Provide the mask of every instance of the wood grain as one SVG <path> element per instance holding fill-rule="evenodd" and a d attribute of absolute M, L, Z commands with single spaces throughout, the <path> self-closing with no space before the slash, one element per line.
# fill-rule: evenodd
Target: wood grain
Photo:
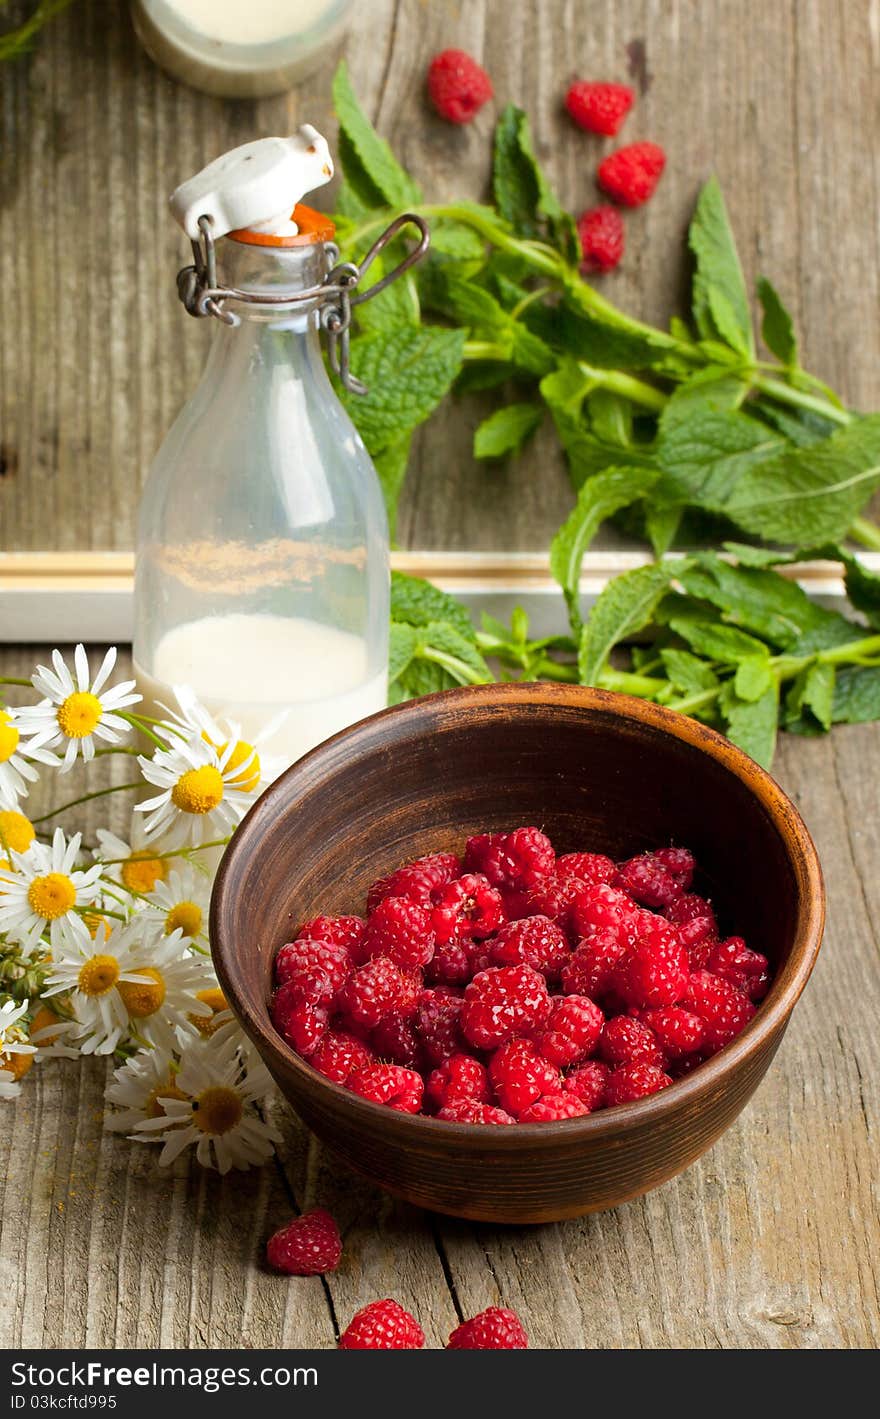
<path fill-rule="evenodd" d="M 546 0 L 373 0 L 359 6 L 345 48 L 356 89 L 379 127 L 434 198 L 484 194 L 494 110 L 488 105 L 472 126 L 454 130 L 426 109 L 422 75 L 431 53 L 458 44 L 486 61 L 500 103 L 512 98 L 530 111 L 541 155 L 565 202 L 577 211 L 596 200 L 591 173 L 603 146 L 576 130 L 560 112 L 560 96 L 573 73 L 632 78 L 641 92 L 624 136 L 661 140 L 671 159 L 656 199 L 627 219 L 627 260 L 603 288 L 622 305 L 648 319 L 663 319 L 682 303 L 685 285 L 684 229 L 700 182 L 715 168 L 727 196 L 749 278 L 769 273 L 798 318 L 807 367 L 831 381 L 856 408 L 880 407 L 880 327 L 874 318 L 880 284 L 880 175 L 869 144 L 880 104 L 880 11 L 877 0 L 788 0 L 618 0 L 613 6 Z M 333 133 L 328 92 L 334 57 L 294 93 L 260 101 L 223 101 L 185 90 L 160 73 L 140 51 L 125 7 L 108 0 L 80 0 L 45 32 L 33 56 L 0 70 L 0 278 L 4 337 L 0 349 L 0 522 L 3 545 L 24 550 L 130 547 L 138 491 L 159 441 L 199 375 L 210 331 L 183 315 L 172 279 L 186 251 L 165 204 L 177 181 L 233 143 L 310 120 Z M 471 431 L 488 406 L 475 398 L 441 410 L 418 437 L 400 523 L 402 545 L 457 548 L 544 547 L 571 502 L 554 437 L 545 429 L 520 460 L 488 468 L 471 459 Z"/>
<path fill-rule="evenodd" d="M 0 1277 L 7 1300 L 0 1313 L 0 1346 L 221 1344 L 333 1346 L 337 1327 L 371 1297 L 393 1294 L 419 1314 L 431 1344 L 441 1344 L 458 1317 L 499 1301 L 520 1310 L 534 1344 L 554 1347 L 847 1348 L 880 1344 L 880 1230 L 877 1213 L 880 1052 L 876 1023 L 880 1006 L 880 859 L 874 787 L 880 776 L 880 726 L 838 727 L 828 739 L 782 739 L 775 772 L 802 812 L 819 848 L 829 894 L 828 928 L 819 963 L 771 1070 L 751 1104 L 712 1151 L 680 1177 L 642 1200 L 587 1219 L 533 1228 L 503 1228 L 455 1222 L 418 1212 L 358 1182 L 315 1144 L 285 1108 L 281 1113 L 285 1142 L 277 1167 L 220 1182 L 184 1158 L 165 1173 L 149 1149 L 102 1132 L 104 1064 L 57 1062 L 33 1071 L 18 1103 L 5 1108 L 0 1136 Z M 330 1206 L 345 1232 L 345 1260 L 328 1282 L 273 1277 L 261 1267 L 262 1240 L 298 1206 Z M 37 648 L 0 650 L 0 674 L 22 674 L 35 662 Z"/>

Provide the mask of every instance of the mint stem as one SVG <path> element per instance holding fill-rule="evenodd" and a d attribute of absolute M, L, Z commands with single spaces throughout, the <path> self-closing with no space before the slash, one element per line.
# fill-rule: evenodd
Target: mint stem
<path fill-rule="evenodd" d="M 869 519 L 862 517 L 857 517 L 851 525 L 849 531 L 850 538 L 858 542 L 864 547 L 874 550 L 880 550 L 880 527 Z"/>
<path fill-rule="evenodd" d="M 776 401 L 812 412 L 841 425 L 847 425 L 854 421 L 854 416 L 848 411 L 837 407 L 829 401 L 805 392 L 774 378 L 758 375 L 753 381 L 754 387 Z"/>

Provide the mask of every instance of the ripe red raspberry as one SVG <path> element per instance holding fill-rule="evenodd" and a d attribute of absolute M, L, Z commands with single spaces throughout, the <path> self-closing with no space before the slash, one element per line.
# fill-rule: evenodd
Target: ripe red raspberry
<path fill-rule="evenodd" d="M 627 932 L 636 910 L 634 903 L 624 892 L 605 884 L 597 884 L 586 888 L 574 898 L 570 911 L 570 923 L 573 930 L 579 937 L 589 936 L 595 928 L 608 928 L 617 932 L 624 944 L 628 939 Z"/>
<path fill-rule="evenodd" d="M 436 889 L 432 895 L 431 921 L 437 942 L 442 944 L 463 938 L 482 939 L 491 935 L 503 925 L 505 916 L 501 894 L 481 874 L 467 874 Z"/>
<path fill-rule="evenodd" d="M 373 883 L 368 892 L 367 903 L 368 912 L 372 912 L 384 898 L 391 896 L 408 898 L 426 906 L 430 903 L 431 891 L 460 874 L 461 863 L 458 857 L 450 853 L 436 853 L 415 860 Z"/>
<path fill-rule="evenodd" d="M 520 1116 L 519 1123 L 539 1123 L 556 1121 L 584 1116 L 590 1111 L 575 1094 L 561 1091 L 544 1095 Z"/>
<path fill-rule="evenodd" d="M 651 142 L 639 142 L 620 149 L 606 157 L 599 165 L 597 179 L 600 187 L 612 198 L 623 205 L 632 207 L 644 204 L 653 194 L 666 164 L 666 156 L 662 148 Z"/>
<path fill-rule="evenodd" d="M 648 1026 L 638 1020 L 621 1015 L 607 1021 L 599 1041 L 599 1053 L 604 1060 L 613 1066 L 639 1064 L 661 1067 L 664 1060 L 658 1041 Z"/>
<path fill-rule="evenodd" d="M 627 86 L 614 83 L 581 81 L 573 84 L 569 89 L 565 99 L 565 105 L 570 115 L 580 128 L 606 136 L 616 136 L 634 101 L 634 91 Z"/>
<path fill-rule="evenodd" d="M 339 990 L 350 972 L 352 963 L 348 947 L 342 943 L 298 937 L 296 941 L 281 946 L 275 958 L 274 966 L 276 983 L 282 985 L 318 970 L 324 973 L 329 981 L 332 995 Z"/>
<path fill-rule="evenodd" d="M 470 122 L 482 106 L 493 97 L 493 87 L 487 72 L 467 53 L 458 49 L 447 49 L 434 57 L 429 67 L 427 81 L 429 95 L 438 113 L 449 121 L 459 125 Z"/>
<path fill-rule="evenodd" d="M 677 877 L 652 853 L 644 853 L 620 864 L 614 885 L 626 892 L 641 905 L 652 908 L 668 907 L 683 894 L 683 888 Z"/>
<path fill-rule="evenodd" d="M 665 914 L 668 920 L 678 925 L 682 925 L 697 920 L 707 919 L 711 921 L 713 930 L 718 931 L 713 908 L 708 900 L 696 894 L 686 893 L 672 902 L 666 909 Z"/>
<path fill-rule="evenodd" d="M 464 940 L 453 940 L 436 946 L 433 958 L 426 968 L 426 979 L 443 985 L 454 986 L 464 985 L 471 980 L 477 969 L 474 964 L 474 943 Z M 485 955 L 481 948 L 480 955 Z"/>
<path fill-rule="evenodd" d="M 604 996 L 611 987 L 616 968 L 628 949 L 614 929 L 602 928 L 593 930 L 582 942 L 563 968 L 561 974 L 562 989 L 566 994 L 583 995 L 593 998 Z"/>
<path fill-rule="evenodd" d="M 721 1049 L 740 1033 L 755 1013 L 755 1007 L 745 995 L 727 981 L 704 970 L 692 973 L 681 1003 L 703 1019 L 706 1025 L 705 1048 L 714 1053 Z"/>
<path fill-rule="evenodd" d="M 354 915 L 330 916 L 323 915 L 314 918 L 302 925 L 297 932 L 296 941 L 307 940 L 322 941 L 346 948 L 354 959 L 362 936 L 365 923 L 362 917 Z"/>
<path fill-rule="evenodd" d="M 414 1020 L 397 1014 L 384 1017 L 375 1028 L 370 1037 L 370 1046 L 375 1056 L 384 1062 L 389 1062 L 413 1069 L 420 1069 L 423 1063 L 423 1054 L 420 1042 L 415 1032 Z"/>
<path fill-rule="evenodd" d="M 611 1072 L 608 1065 L 599 1060 L 588 1060 L 565 1077 L 563 1081 L 563 1089 L 577 1097 L 589 1112 L 602 1106 L 607 1082 Z"/>
<path fill-rule="evenodd" d="M 692 883 L 696 865 L 694 856 L 687 848 L 671 846 L 654 850 L 654 856 L 678 881 L 684 892 L 688 891 Z"/>
<path fill-rule="evenodd" d="M 457 1054 L 452 1056 L 430 1074 L 426 1084 L 426 1100 L 438 1111 L 447 1106 L 455 1104 L 467 1099 L 482 1103 L 488 1102 L 490 1097 L 487 1070 L 477 1059 L 469 1055 Z"/>
<path fill-rule="evenodd" d="M 573 852 L 557 858 L 556 868 L 557 876 L 564 879 L 575 878 L 585 886 L 592 886 L 611 883 L 617 869 L 612 859 L 602 854 L 582 852 Z"/>
<path fill-rule="evenodd" d="M 532 916 L 510 923 L 502 928 L 489 946 L 489 957 L 494 966 L 507 966 L 523 963 L 552 979 L 558 977 L 562 967 L 569 961 L 571 953 L 565 933 L 556 923 L 543 916 Z"/>
<path fill-rule="evenodd" d="M 391 1298 L 372 1302 L 357 1312 L 340 1338 L 339 1349 L 374 1350 L 423 1349 L 425 1339 L 424 1334 L 414 1317 Z"/>
<path fill-rule="evenodd" d="M 529 889 L 554 872 L 555 864 L 555 854 L 549 838 L 535 827 L 519 827 L 502 837 L 500 842 L 493 843 L 487 850 L 484 873 L 493 884 L 505 888 Z"/>
<path fill-rule="evenodd" d="M 329 1017 L 326 1006 L 313 1004 L 302 1000 L 296 980 L 281 986 L 274 992 L 270 1007 L 270 1014 L 275 1027 L 289 1045 L 305 1058 L 314 1053 L 328 1027 Z"/>
<path fill-rule="evenodd" d="M 439 1111 L 437 1117 L 445 1121 L 483 1125 L 512 1125 L 516 1123 L 516 1119 L 502 1109 L 470 1099 L 465 1099 L 453 1104 L 449 1104 Z"/>
<path fill-rule="evenodd" d="M 554 999 L 552 1011 L 545 1029 L 536 1038 L 536 1043 L 541 1054 L 552 1063 L 563 1069 L 585 1059 L 597 1046 L 605 1021 L 602 1010 L 589 998 L 577 994 Z"/>
<path fill-rule="evenodd" d="M 446 1349 L 528 1349 L 528 1338 L 520 1319 L 513 1310 L 496 1307 L 490 1307 L 460 1325 L 450 1334 Z"/>
<path fill-rule="evenodd" d="M 434 949 L 434 933 L 429 910 L 403 897 L 386 897 L 377 906 L 368 919 L 362 942 L 362 954 L 368 958 L 383 956 L 388 958 L 405 971 L 421 968 L 431 959 Z"/>
<path fill-rule="evenodd" d="M 525 892 L 511 891 L 504 893 L 511 921 L 533 916 L 546 916 L 564 929 L 568 923 L 570 907 L 576 896 L 584 889 L 585 883 L 573 877 L 565 877 L 555 874 L 542 880 L 534 887 Z"/>
<path fill-rule="evenodd" d="M 477 1048 L 492 1049 L 505 1043 L 516 1034 L 541 1028 L 549 1015 L 550 1003 L 545 978 L 527 965 L 490 969 L 482 972 L 466 987 L 461 1014 L 461 1028 L 468 1041 Z"/>
<path fill-rule="evenodd" d="M 741 937 L 731 937 L 713 946 L 707 958 L 706 969 L 737 987 L 753 1002 L 761 1001 L 766 993 L 770 983 L 769 962 L 763 954 L 752 951 Z"/>
<path fill-rule="evenodd" d="M 374 1029 L 386 1015 L 406 1015 L 411 995 L 411 982 L 393 961 L 384 957 L 376 957 L 354 971 L 345 984 L 338 998 L 341 1011 L 350 1024 L 368 1030 Z"/>
<path fill-rule="evenodd" d="M 473 836 L 467 840 L 464 855 L 464 868 L 466 873 L 474 873 L 484 875 L 484 869 L 491 853 L 501 846 L 507 835 L 503 833 L 484 833 Z"/>
<path fill-rule="evenodd" d="M 689 972 L 687 953 L 678 940 L 673 928 L 664 923 L 665 932 L 655 931 L 649 936 L 640 937 L 631 951 L 622 960 L 614 977 L 614 986 L 628 1006 L 657 1007 L 673 1004 L 681 998 L 687 983 Z"/>
<path fill-rule="evenodd" d="M 422 990 L 419 998 L 414 1023 L 415 1032 L 421 1043 L 428 1061 L 433 1067 L 442 1064 L 444 1060 L 466 1048 L 460 1026 L 463 999 L 444 988 Z"/>
<path fill-rule="evenodd" d="M 489 1064 L 489 1077 L 499 1102 L 505 1110 L 515 1115 L 520 1115 L 546 1093 L 558 1092 L 561 1087 L 559 1069 L 540 1055 L 534 1043 L 526 1039 L 514 1039 L 496 1051 Z"/>
<path fill-rule="evenodd" d="M 612 1071 L 606 1086 L 604 1103 L 607 1108 L 633 1101 L 657 1092 L 671 1083 L 671 1078 L 658 1067 L 645 1063 L 634 1063 L 620 1066 Z"/>
<path fill-rule="evenodd" d="M 680 1006 L 668 1006 L 663 1008 L 642 1011 L 639 1016 L 640 1020 L 650 1028 L 669 1060 L 690 1054 L 701 1048 L 705 1038 L 706 1029 L 703 1019 Z"/>
<path fill-rule="evenodd" d="M 317 1275 L 335 1270 L 341 1258 L 343 1244 L 334 1218 L 324 1209 L 316 1208 L 294 1219 L 271 1236 L 266 1247 L 267 1262 L 273 1268 L 287 1274 L 303 1276 Z"/>
<path fill-rule="evenodd" d="M 625 246 L 625 230 L 623 220 L 618 210 L 607 204 L 602 204 L 582 212 L 576 223 L 581 251 L 580 271 L 584 274 L 606 274 L 615 268 L 623 257 Z"/>
<path fill-rule="evenodd" d="M 404 1113 L 417 1114 L 421 1109 L 424 1087 L 422 1078 L 416 1071 L 392 1064 L 375 1063 L 366 1066 L 350 1077 L 347 1086 L 351 1091 L 366 1099 Z"/>
<path fill-rule="evenodd" d="M 352 1035 L 342 1031 L 328 1030 L 323 1036 L 318 1047 L 309 1059 L 309 1063 L 328 1079 L 343 1085 L 355 1071 L 374 1061 L 374 1056 L 366 1044 Z"/>

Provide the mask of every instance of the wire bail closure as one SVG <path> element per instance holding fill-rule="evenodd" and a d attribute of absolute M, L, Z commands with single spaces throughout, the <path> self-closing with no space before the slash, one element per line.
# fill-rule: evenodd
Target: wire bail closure
<path fill-rule="evenodd" d="M 352 372 L 350 366 L 350 331 L 353 308 L 377 295 L 406 272 L 427 253 L 430 242 L 430 232 L 424 218 L 414 213 L 405 213 L 395 219 L 374 242 L 360 263 L 348 262 L 338 263 L 339 250 L 335 243 L 325 243 L 335 263 L 322 282 L 301 292 L 274 295 L 218 286 L 215 243 L 211 216 L 203 215 L 198 220 L 201 239 L 191 241 L 194 261 L 180 270 L 177 277 L 178 296 L 189 314 L 195 317 L 213 316 L 227 325 L 236 325 L 240 318 L 226 307 L 229 302 L 274 307 L 315 303 L 320 310 L 319 321 L 327 336 L 329 364 L 347 390 L 359 394 L 368 393 L 367 388 Z M 373 262 L 391 241 L 407 226 L 414 226 L 420 234 L 419 242 L 394 269 L 364 291 L 357 291 L 358 284 Z"/>

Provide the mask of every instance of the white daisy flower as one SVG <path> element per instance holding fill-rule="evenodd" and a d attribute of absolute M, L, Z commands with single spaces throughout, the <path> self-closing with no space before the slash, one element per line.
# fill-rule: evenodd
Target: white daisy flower
<path fill-rule="evenodd" d="M 155 856 L 155 850 L 147 846 L 143 818 L 132 814 L 130 841 L 126 841 L 108 830 L 97 828 L 98 848 L 94 852 L 95 859 L 108 864 L 103 870 L 104 877 L 125 887 L 129 892 L 145 894 L 152 892 L 156 885 L 167 877 L 169 869 L 168 860 Z"/>
<path fill-rule="evenodd" d="M 0 707 L 0 809 L 14 810 L 19 799 L 28 796 L 29 789 L 28 785 L 36 782 L 39 776 L 29 759 L 50 766 L 57 766 L 58 758 L 48 750 L 33 747 L 32 743 L 23 742 L 21 735 L 20 712 L 13 708 Z"/>
<path fill-rule="evenodd" d="M 112 1131 L 127 1133 L 143 1121 L 166 1117 L 163 1100 L 170 1098 L 185 1102 L 188 1097 L 179 1087 L 177 1081 L 178 1066 L 174 1055 L 169 1049 L 149 1048 L 138 1051 L 116 1070 L 106 1092 L 106 1099 L 116 1110 L 105 1119 L 105 1126 Z"/>
<path fill-rule="evenodd" d="M 152 758 L 139 757 L 139 762 L 145 779 L 163 790 L 160 794 L 136 805 L 135 811 L 147 814 L 145 828 L 147 841 L 168 834 L 169 848 L 188 846 L 197 848 L 207 841 L 227 837 L 239 823 L 257 796 L 255 789 L 242 787 L 252 766 L 253 755 L 243 762 L 235 759 L 236 742 L 230 741 L 220 751 L 199 735 L 165 749 L 156 750 Z"/>
<path fill-rule="evenodd" d="M 205 1167 L 214 1167 L 223 1175 L 233 1168 L 244 1169 L 267 1162 L 280 1138 L 279 1131 L 256 1112 L 256 1104 L 272 1091 L 271 1079 L 262 1063 L 245 1063 L 239 1052 L 235 1033 L 224 1030 L 205 1040 L 195 1041 L 184 1050 L 175 1083 L 187 1099 L 168 1098 L 164 1102 L 165 1118 L 146 1119 L 135 1126 L 133 1138 L 163 1143 L 160 1165 L 169 1166 L 186 1148 L 195 1144 L 197 1160 Z"/>
<path fill-rule="evenodd" d="M 90 680 L 90 668 L 82 643 L 74 651 L 75 679 L 57 648 L 52 653 L 54 671 L 40 665 L 32 677 L 33 686 L 46 697 L 39 704 L 16 710 L 18 728 L 32 735 L 30 749 L 65 748 L 60 772 L 70 770 L 80 753 L 86 763 L 94 758 L 97 739 L 117 744 L 121 734 L 129 732 L 129 724 L 116 712 L 138 702 L 142 698 L 134 690 L 134 680 L 126 681 L 105 690 L 104 686 L 115 664 L 117 653 L 115 646 L 108 650 L 94 680 Z"/>
<path fill-rule="evenodd" d="M 261 746 L 272 739 L 290 714 L 289 709 L 283 709 L 261 728 L 252 743 L 243 738 L 241 725 L 234 720 L 215 717 L 201 704 L 191 687 L 182 683 L 172 687 L 179 709 L 179 713 L 165 705 L 161 706 L 171 718 L 163 724 L 172 734 L 198 734 L 221 753 L 233 742 L 234 747 L 228 767 L 240 767 L 241 773 L 234 782 L 236 786 L 247 791 L 267 786 L 287 767 L 287 761 L 281 756 L 260 752 Z"/>
<path fill-rule="evenodd" d="M 36 1048 L 26 1040 L 20 1022 L 28 1009 L 27 1002 L 17 1005 L 11 1000 L 7 1000 L 0 1007 L 0 1099 L 14 1099 L 20 1092 L 20 1080 L 31 1068 Z"/>
<path fill-rule="evenodd" d="M 25 815 L 15 809 L 0 809 L 0 866 L 12 871 L 12 855 L 17 854 L 21 857 L 28 855 L 36 844 L 36 836 L 34 826 Z"/>
<path fill-rule="evenodd" d="M 177 930 L 190 942 L 207 936 L 207 916 L 210 882 L 203 874 L 195 872 L 191 864 L 182 863 L 168 874 L 167 880 L 157 880 L 153 890 L 148 892 L 145 901 L 134 919 L 142 928 L 168 935 Z"/>
<path fill-rule="evenodd" d="M 74 868 L 81 841 L 81 834 L 76 834 L 67 842 L 62 830 L 57 828 L 50 849 L 34 843 L 26 857 L 13 851 L 10 858 L 12 870 L 0 870 L 0 931 L 19 944 L 26 953 L 32 953 L 48 930 L 52 952 L 57 952 L 65 941 L 89 942 L 89 929 L 80 912 L 94 902 L 100 890 L 100 864 L 83 871 Z"/>
<path fill-rule="evenodd" d="M 37 1049 L 36 1059 L 41 1062 L 50 1058 L 79 1058 L 80 1050 L 63 1043 L 76 1029 L 76 1022 L 62 1018 L 45 1004 L 41 1004 L 31 1021 L 29 1033 L 29 1040 Z"/>

